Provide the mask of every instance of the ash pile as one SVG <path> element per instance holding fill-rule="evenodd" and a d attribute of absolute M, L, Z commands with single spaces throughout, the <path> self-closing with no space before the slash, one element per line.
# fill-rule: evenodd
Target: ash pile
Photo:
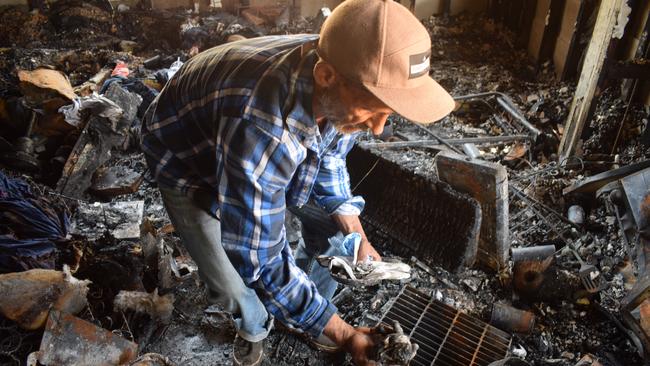
<path fill-rule="evenodd" d="M 628 103 L 615 84 L 603 90 L 595 106 L 580 152 L 567 158 L 557 154 L 576 89 L 576 81 L 557 81 L 548 63 L 534 68 L 507 28 L 483 16 L 432 16 L 422 21 L 433 37 L 432 74 L 457 100 L 457 110 L 437 124 L 422 127 L 392 116 L 382 136 L 364 136 L 347 159 L 354 190 L 369 202 L 362 217 L 370 239 L 386 256 L 410 265 L 410 278 L 362 286 L 341 286 L 333 299 L 344 319 L 354 325 L 392 325 L 396 320 L 418 348 L 411 365 L 640 365 L 650 359 L 650 281 L 646 271 L 647 220 L 650 168 L 647 132 L 648 110 L 639 103 Z M 0 365 L 118 364 L 145 365 L 229 364 L 235 331 L 230 318 L 208 304 L 197 270 L 173 230 L 136 139 L 144 111 L 181 64 L 200 51 L 227 42 L 270 34 L 317 32 L 327 11 L 304 20 L 282 6 L 233 14 L 209 7 L 177 10 L 151 8 L 144 1 L 130 7 L 119 2 L 62 0 L 30 10 L 19 7 L 0 7 L 0 108 L 0 282 Z M 267 341 L 263 365 L 349 365 L 350 359 L 318 352 L 293 335 L 274 330 Z M 302 240 L 290 217 L 286 226 L 294 229 L 293 244 Z"/>

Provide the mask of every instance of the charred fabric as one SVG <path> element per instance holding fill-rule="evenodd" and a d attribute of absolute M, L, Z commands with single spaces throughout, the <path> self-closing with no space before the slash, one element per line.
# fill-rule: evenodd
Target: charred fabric
<path fill-rule="evenodd" d="M 442 15 L 421 20 L 433 36 L 432 75 L 456 98 L 457 110 L 434 126 L 421 127 L 392 116 L 382 136 L 365 135 L 347 158 L 354 192 L 367 198 L 362 218 L 371 240 L 385 256 L 411 266 L 407 279 L 340 287 L 333 299 L 344 319 L 354 325 L 391 327 L 396 332 L 386 340 L 384 356 L 397 351 L 404 338 L 418 345 L 410 365 L 640 365 L 650 360 L 650 289 L 649 258 L 650 172 L 647 106 L 626 100 L 616 82 L 604 85 L 586 126 L 582 151 L 562 160 L 557 153 L 577 81 L 557 81 L 549 63 L 533 66 L 509 29 L 488 15 Z M 229 317 L 209 306 L 195 266 L 174 231 L 138 146 L 137 135 L 144 111 L 181 64 L 198 52 L 229 41 L 263 35 L 317 32 L 328 10 L 305 19 L 285 7 L 229 13 L 216 8 L 158 10 L 142 1 L 131 7 L 119 2 L 60 0 L 38 4 L 30 11 L 19 6 L 0 7 L 0 176 L 0 365 L 197 365 L 230 363 L 234 329 Z M 351 363 L 345 356 L 321 354 L 293 335 L 275 329 L 266 344 L 264 365 L 334 365 Z M 292 245 L 300 241 L 298 222 L 288 216 L 286 225 Z"/>

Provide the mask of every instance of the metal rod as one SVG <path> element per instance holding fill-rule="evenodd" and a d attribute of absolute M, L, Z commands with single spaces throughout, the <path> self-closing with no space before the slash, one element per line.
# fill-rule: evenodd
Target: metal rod
<path fill-rule="evenodd" d="M 447 331 L 447 332 L 443 341 L 443 345 L 450 335 L 451 333 L 452 327 L 450 327 Z M 440 351 L 441 352 L 443 347 L 441 346 L 439 350 L 437 352 L 434 358 L 434 362 L 437 360 L 440 355 Z M 452 321 L 454 322 L 457 320 L 455 319 Z M 458 315 L 457 313 L 456 318 Z"/>
<path fill-rule="evenodd" d="M 515 141 L 530 140 L 530 136 L 526 135 L 510 135 L 508 136 L 491 136 L 467 138 L 450 139 L 444 140 L 451 145 L 462 145 L 467 143 L 480 144 L 495 144 L 506 143 Z M 393 148 L 416 147 L 430 147 L 441 146 L 433 140 L 413 140 L 411 141 L 401 141 L 387 142 L 369 143 L 371 142 L 360 143 L 359 146 L 365 148 Z"/>
<path fill-rule="evenodd" d="M 496 98 L 498 104 L 500 104 L 507 112 L 527 129 L 532 133 L 533 140 L 537 140 L 541 132 L 530 123 L 525 117 L 522 113 L 507 96 L 501 95 Z"/>
<path fill-rule="evenodd" d="M 435 138 L 442 144 L 449 148 L 453 151 L 462 155 L 464 153 L 450 144 L 444 139 L 435 133 L 431 131 L 423 126 L 417 123 L 414 124 L 421 130 L 429 134 Z"/>
<path fill-rule="evenodd" d="M 502 94 L 503 93 L 495 92 L 480 92 L 482 93 L 477 93 L 464 95 L 460 96 L 455 96 L 452 98 L 456 101 L 463 101 L 482 98 L 489 97 Z"/>
<path fill-rule="evenodd" d="M 514 131 L 513 127 L 508 124 L 501 116 L 497 114 L 493 114 L 492 117 L 497 125 L 503 129 L 506 133 L 510 134 Z"/>
<path fill-rule="evenodd" d="M 533 140 L 537 140 L 537 139 L 541 132 L 528 121 L 519 109 L 506 94 L 499 92 L 486 92 L 482 93 L 471 94 L 467 95 L 454 97 L 454 100 L 459 101 L 463 101 L 480 98 L 490 97 L 495 96 L 498 104 L 525 128 L 532 133 Z"/>
<path fill-rule="evenodd" d="M 481 348 L 481 344 L 482 344 L 486 334 L 487 334 L 488 329 L 487 325 L 484 329 L 483 327 L 483 334 L 481 334 L 481 338 L 478 343 L 480 344 L 474 353 L 474 357 L 472 357 L 472 362 L 471 360 L 470 365 L 473 365 L 476 360 L 479 359 L 478 356 L 480 353 Z"/>
<path fill-rule="evenodd" d="M 37 117 L 37 113 L 36 112 L 32 110 L 31 116 L 26 129 L 24 137 L 25 137 L 29 138 L 31 135 L 36 122 Z"/>
<path fill-rule="evenodd" d="M 456 314 L 457 310 L 449 307 L 437 301 L 430 302 L 430 304 L 433 311 L 433 307 L 439 310 L 438 314 L 442 315 L 442 319 L 451 320 L 454 315 Z M 475 329 L 469 328 L 468 324 L 468 330 L 474 330 L 478 331 L 478 333 L 482 332 L 483 324 L 470 323 L 473 319 L 469 316 L 467 314 L 461 313 L 461 318 L 467 322 L 471 324 L 477 328 Z M 505 341 L 509 341 L 509 335 L 503 331 L 503 334 L 496 334 Z M 402 309 L 401 306 L 407 306 L 401 303 L 397 302 L 393 306 L 400 306 L 400 310 Z M 417 313 L 415 309 L 406 307 L 405 309 Z M 418 301 L 422 304 L 421 299 L 412 299 Z M 431 321 L 436 318 L 426 318 Z M 402 294 L 405 296 L 410 296 L 407 294 Z M 445 313 L 449 314 L 445 317 Z M 466 326 L 466 323 L 461 325 Z M 498 330 L 497 327 L 493 329 Z M 424 310 L 423 313 L 427 313 Z"/>

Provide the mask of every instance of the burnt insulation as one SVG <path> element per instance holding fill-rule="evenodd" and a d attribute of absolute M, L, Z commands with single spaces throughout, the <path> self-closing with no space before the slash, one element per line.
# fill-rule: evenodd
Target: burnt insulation
<path fill-rule="evenodd" d="M 463 266 L 473 266 L 476 257 L 481 216 L 481 211 L 477 201 L 468 195 L 456 191 L 447 184 L 431 178 L 418 175 L 368 150 L 356 147 L 348 155 L 347 163 L 351 178 L 351 186 L 355 187 L 354 194 L 363 196 L 367 203 L 361 216 L 370 240 L 376 245 L 388 248 L 393 252 L 402 256 L 415 256 L 431 265 L 438 265 L 450 271 L 456 271 Z"/>

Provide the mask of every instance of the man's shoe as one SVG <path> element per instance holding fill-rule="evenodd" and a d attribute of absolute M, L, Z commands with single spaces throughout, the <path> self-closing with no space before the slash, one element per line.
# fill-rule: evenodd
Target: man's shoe
<path fill-rule="evenodd" d="M 255 366 L 261 363 L 264 347 L 264 340 L 256 342 L 250 342 L 242 338 L 238 335 L 236 335 L 233 345 L 233 364 L 236 366 Z"/>

